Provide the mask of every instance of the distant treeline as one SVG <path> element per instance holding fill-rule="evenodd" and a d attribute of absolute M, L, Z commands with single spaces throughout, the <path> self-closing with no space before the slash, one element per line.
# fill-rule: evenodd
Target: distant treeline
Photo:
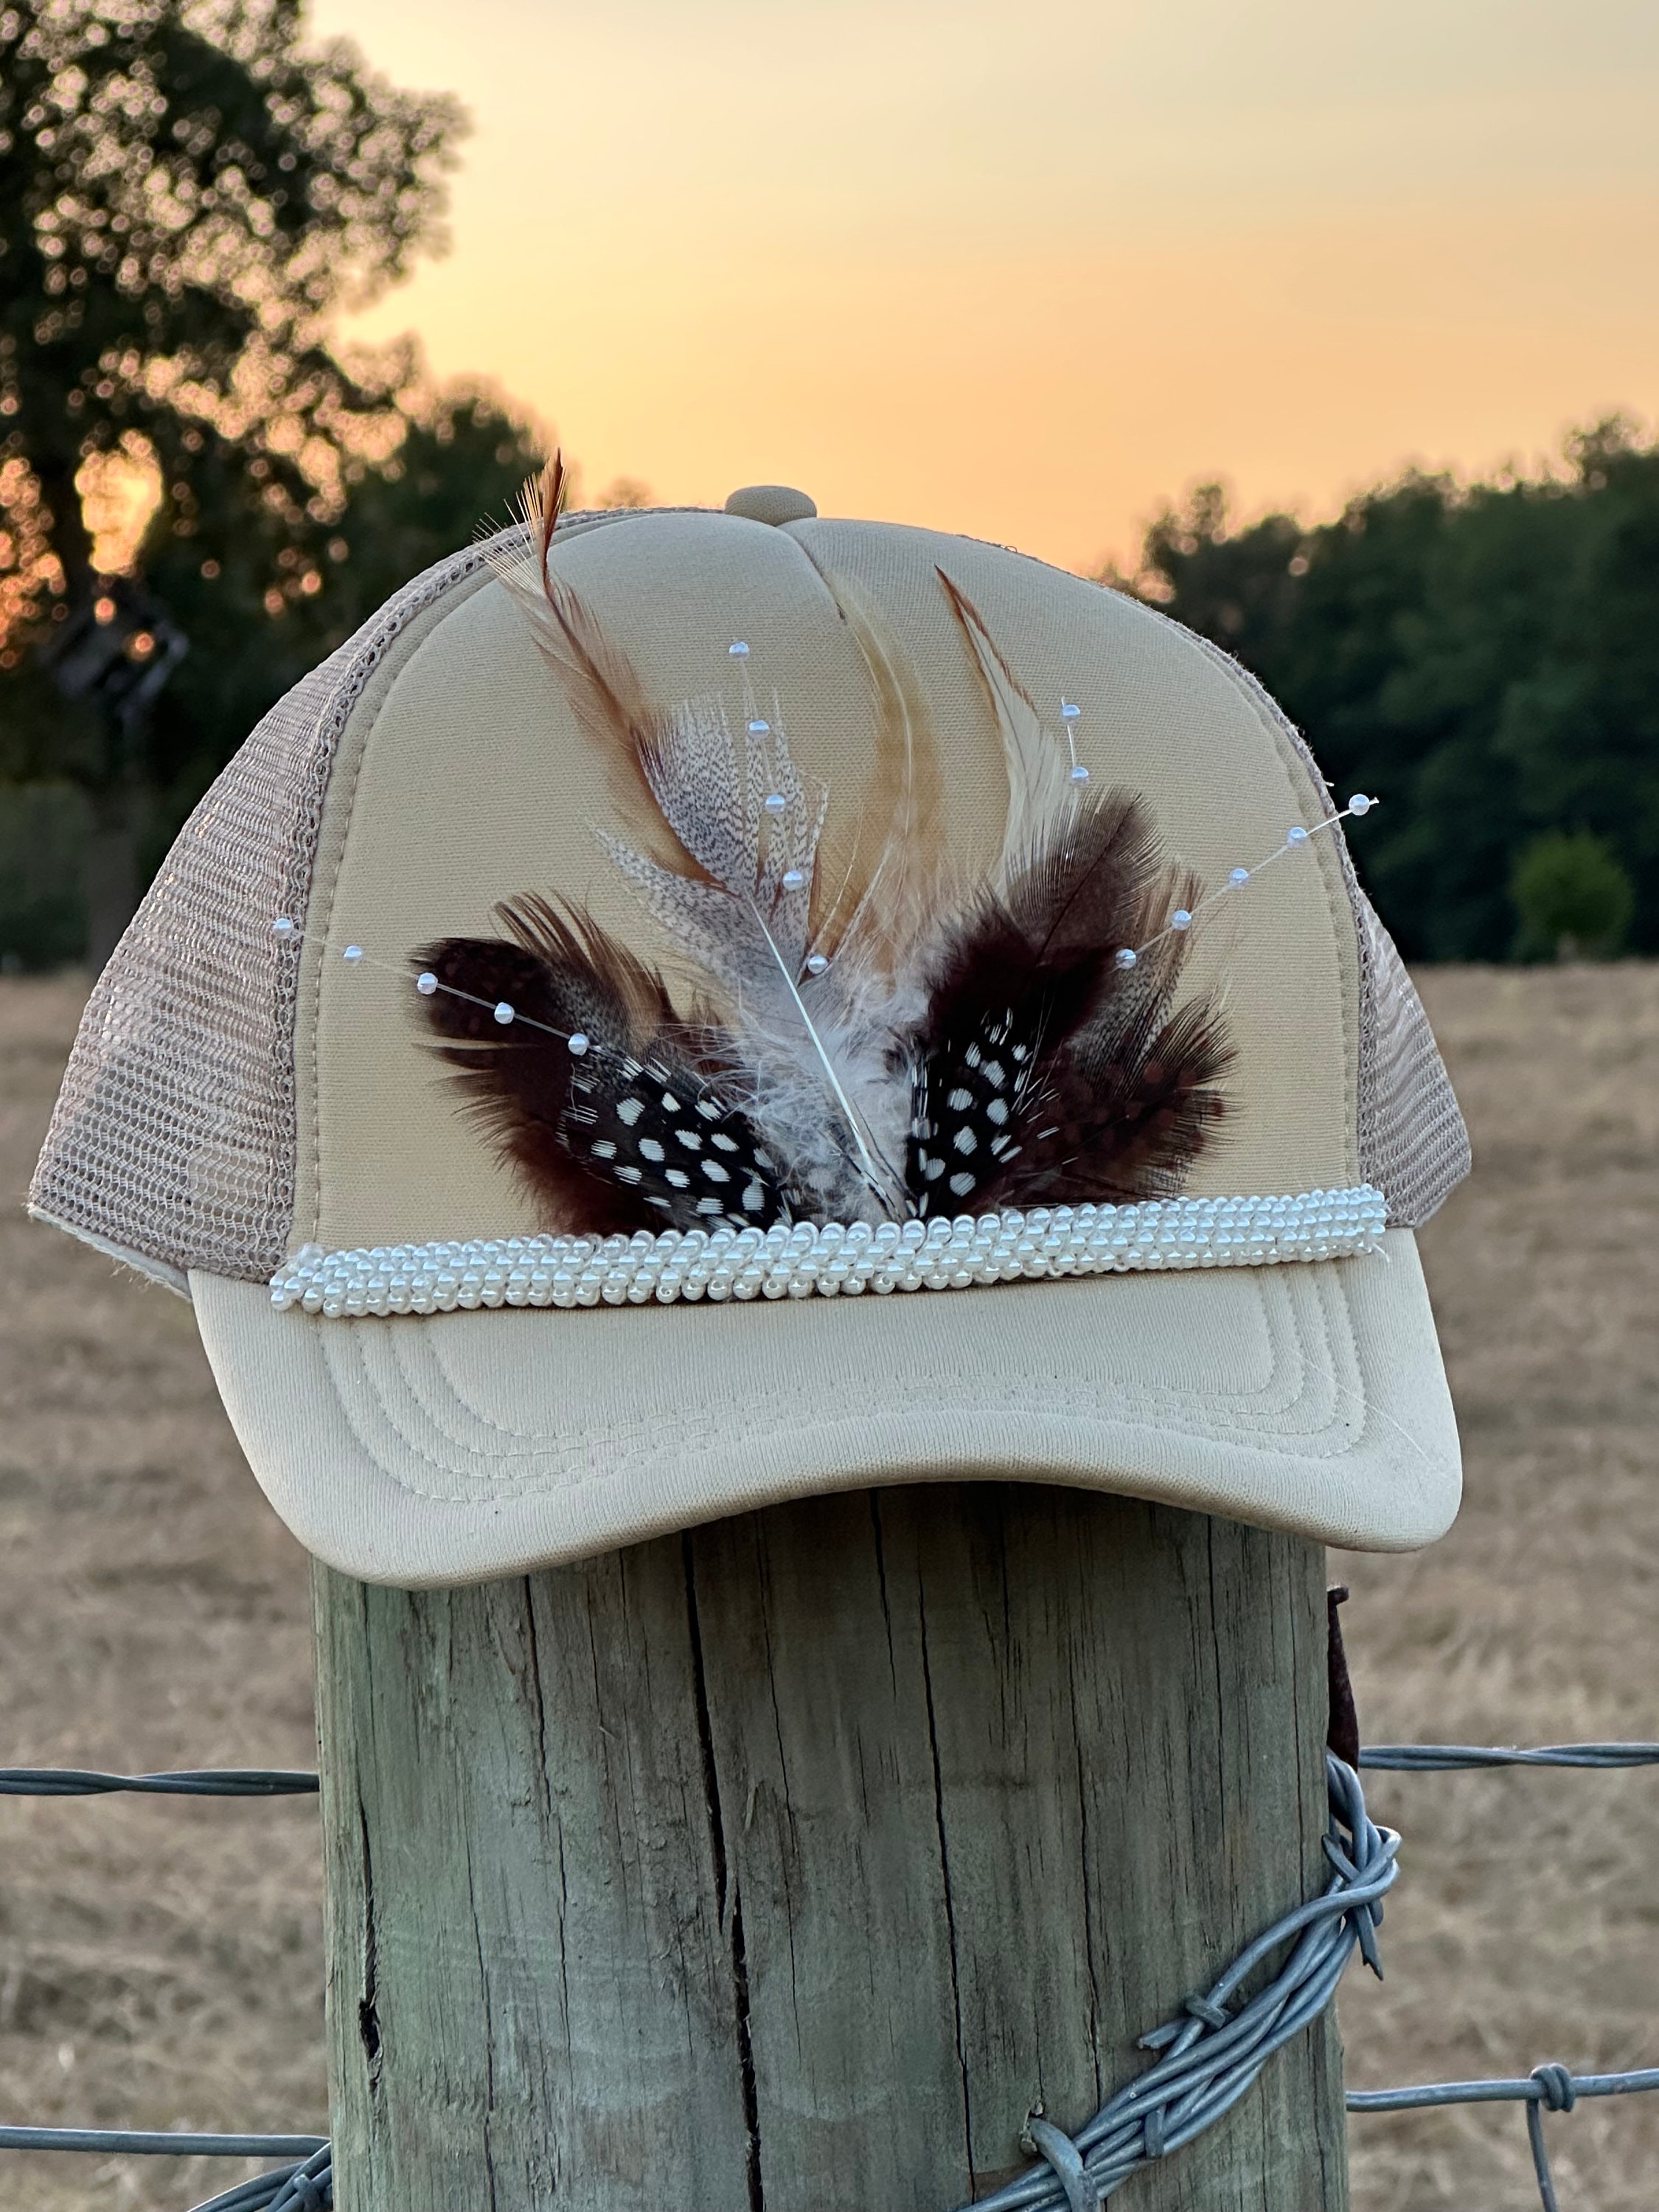
<path fill-rule="evenodd" d="M 1448 477 L 1410 473 L 1356 497 L 1335 520 L 1310 527 L 1283 513 L 1235 523 L 1220 487 L 1206 484 L 1152 526 L 1134 576 L 1110 578 L 1223 646 L 1260 678 L 1306 733 L 1338 794 L 1364 788 L 1385 801 L 1352 841 L 1364 879 L 1402 951 L 1413 960 L 1498 960 L 1659 950 L 1659 448 L 1616 418 L 1574 435 L 1560 471 L 1461 488 Z"/>
<path fill-rule="evenodd" d="M 1614 422 L 1576 436 L 1562 473 L 1461 488 L 1446 477 L 1409 475 L 1358 497 L 1336 520 L 1310 527 L 1284 514 L 1235 525 L 1220 488 L 1205 485 L 1152 526 L 1136 574 L 1109 578 L 1226 647 L 1261 678 L 1308 734 L 1338 794 L 1363 788 L 1384 800 L 1352 841 L 1364 880 L 1409 959 L 1497 961 L 1659 950 L 1659 451 Z M 536 459 L 533 434 L 487 398 L 443 394 L 408 422 L 392 455 L 360 469 L 341 509 L 299 555 L 277 553 L 285 589 L 270 586 L 271 548 L 257 526 L 215 532 L 219 558 L 157 529 L 146 546 L 145 586 L 191 641 L 158 702 L 149 743 L 152 791 L 137 858 L 153 869 L 185 811 L 268 705 L 414 572 L 468 540 L 481 517 L 505 520 L 511 495 Z M 84 957 L 88 939 L 87 859 L 97 827 L 76 772 L 76 713 L 27 661 L 0 678 L 0 712 L 12 757 L 30 751 L 41 766 L 0 787 L 0 963 L 10 969 L 49 967 Z"/>

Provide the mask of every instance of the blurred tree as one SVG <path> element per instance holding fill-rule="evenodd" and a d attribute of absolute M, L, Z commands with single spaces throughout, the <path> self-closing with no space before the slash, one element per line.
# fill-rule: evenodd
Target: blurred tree
<path fill-rule="evenodd" d="M 1634 909 L 1634 892 L 1629 876 L 1606 841 L 1589 832 L 1547 831 L 1532 840 L 1516 863 L 1510 889 L 1520 926 L 1516 950 L 1522 958 L 1606 957 L 1619 951 Z"/>
<path fill-rule="evenodd" d="M 349 462 L 337 513 L 302 532 L 289 531 L 246 497 L 243 471 L 221 466 L 216 447 L 206 445 L 191 473 L 189 513 L 209 520 L 201 532 L 177 532 L 171 495 L 156 507 L 138 550 L 148 586 L 195 644 L 173 673 L 147 733 L 148 808 L 137 841 L 137 881 L 147 879 L 199 793 L 271 703 L 365 622 L 409 578 L 467 543 L 481 526 L 507 522 L 514 497 L 543 458 L 539 434 L 503 401 L 465 387 L 430 392 L 405 381 L 397 444 L 384 458 Z M 36 781 L 73 756 L 72 714 L 36 666 L 0 680 L 0 775 L 22 780 L 0 785 L 0 953 L 27 967 L 57 965 L 98 941 L 97 894 L 106 900 L 103 945 L 118 922 L 87 804 L 77 791 Z M 70 862 L 90 855 L 87 883 L 59 880 Z M 33 713 L 24 712 L 24 694 L 33 687 Z"/>
<path fill-rule="evenodd" d="M 1152 525 L 1136 575 L 1113 579 L 1237 654 L 1305 729 L 1336 789 L 1375 789 L 1387 801 L 1354 842 L 1366 884 L 1408 958 L 1505 959 L 1516 950 L 1511 884 L 1519 855 L 1545 830 L 1599 836 L 1634 889 L 1632 944 L 1659 951 L 1659 449 L 1617 417 L 1575 435 L 1563 471 L 1460 489 L 1448 478 L 1413 473 L 1358 496 L 1334 521 L 1310 528 L 1283 514 L 1235 527 L 1218 488 L 1206 485 Z"/>
<path fill-rule="evenodd" d="M 0 787 L 0 973 L 54 968 L 79 957 L 85 945 L 87 921 L 80 866 L 89 829 L 87 803 L 82 792 L 62 783 Z"/>
<path fill-rule="evenodd" d="M 0 0 L 0 669 L 18 673 L 3 707 L 7 766 L 68 777 L 87 791 L 98 823 L 102 881 L 131 863 L 148 796 L 159 780 L 149 755 L 143 664 L 175 651 L 188 627 L 140 580 L 112 594 L 98 572 L 83 501 L 102 463 L 159 488 L 169 534 L 191 539 L 194 562 L 236 570 L 258 602 L 289 593 L 308 543 L 338 516 L 352 459 L 397 441 L 396 372 L 403 362 L 356 375 L 324 343 L 325 319 L 344 301 L 359 302 L 404 273 L 416 250 L 441 244 L 442 177 L 462 117 L 449 98 L 401 93 L 371 73 L 348 44 L 301 47 L 300 0 Z M 65 709 L 48 691 L 54 623 L 77 638 L 76 668 L 100 667 Z M 106 905 L 130 903 L 130 882 Z"/>
<path fill-rule="evenodd" d="M 653 502 L 650 487 L 641 481 L 624 475 L 617 477 L 594 498 L 593 504 L 597 509 L 636 511 L 650 508 Z"/>

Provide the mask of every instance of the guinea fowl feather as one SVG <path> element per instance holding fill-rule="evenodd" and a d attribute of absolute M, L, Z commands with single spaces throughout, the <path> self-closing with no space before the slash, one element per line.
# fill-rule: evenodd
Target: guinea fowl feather
<path fill-rule="evenodd" d="M 1126 791 L 1078 799 L 999 891 L 987 889 L 950 936 L 933 974 L 926 1018 L 908 1042 L 912 1115 L 906 1177 L 922 1213 L 1050 1203 L 1060 1160 L 1073 1203 L 1172 1187 L 1200 1148 L 1214 1116 L 1216 1016 L 1197 1024 L 1164 1024 L 1185 953 L 1185 935 L 1164 930 L 1170 912 L 1195 896 L 1189 879 L 1167 866 L 1143 805 Z M 1092 1086 L 1099 1086 L 1098 1112 L 1085 1112 Z M 1158 1072 L 1151 1090 L 1140 1089 L 1149 1064 Z M 1157 1140 L 1140 1124 L 1154 1116 Z"/>
<path fill-rule="evenodd" d="M 742 1226 L 790 1217 L 787 1184 L 743 1106 L 718 1027 L 677 1017 L 662 978 L 593 922 L 526 896 L 497 908 L 503 938 L 444 938 L 418 954 L 440 986 L 424 1004 L 472 1112 L 546 1217 L 570 1233 L 601 1235 L 641 1227 L 707 1228 L 720 1219 Z M 503 1024 L 495 1010 L 504 1003 L 513 1016 Z"/>

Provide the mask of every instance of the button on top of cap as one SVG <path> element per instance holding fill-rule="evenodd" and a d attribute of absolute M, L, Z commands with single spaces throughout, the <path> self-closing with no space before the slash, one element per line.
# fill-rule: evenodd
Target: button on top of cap
<path fill-rule="evenodd" d="M 807 494 L 791 487 L 772 484 L 756 484 L 734 489 L 724 504 L 726 514 L 774 526 L 813 518 L 818 514 L 816 503 Z"/>

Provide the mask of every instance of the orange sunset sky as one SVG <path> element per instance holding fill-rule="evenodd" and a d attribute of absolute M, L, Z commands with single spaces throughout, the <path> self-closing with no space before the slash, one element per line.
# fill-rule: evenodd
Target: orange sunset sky
<path fill-rule="evenodd" d="M 475 124 L 453 183 L 453 250 L 349 325 L 364 337 L 416 329 L 439 372 L 491 378 L 556 430 L 590 493 L 626 473 L 664 501 L 717 503 L 738 483 L 782 479 L 809 489 L 825 513 L 889 516 L 1002 540 L 1073 568 L 1132 556 L 1140 525 L 1165 496 L 1218 472 L 1248 507 L 1291 502 L 1314 515 L 1407 460 L 1474 471 L 1547 455 L 1569 424 L 1619 405 L 1650 422 L 1659 409 L 1659 5 L 1647 0 L 319 0 L 313 32 L 351 36 L 397 82 L 459 92 Z"/>

